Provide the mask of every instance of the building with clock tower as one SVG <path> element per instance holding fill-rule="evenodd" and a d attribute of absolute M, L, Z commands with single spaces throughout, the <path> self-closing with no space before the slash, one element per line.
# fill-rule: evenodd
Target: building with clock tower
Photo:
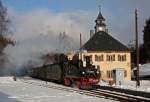
<path fill-rule="evenodd" d="M 102 15 L 101 10 L 100 10 L 96 19 L 95 22 L 96 23 L 94 29 L 95 27 L 95 31 L 87 42 L 83 45 L 81 49 L 82 53 L 82 56 L 78 56 L 83 60 L 83 63 L 87 63 L 85 61 L 86 56 L 90 56 L 91 62 L 92 64 L 96 66 L 96 68 L 99 68 L 101 72 L 101 79 L 106 81 L 113 80 L 113 78 L 114 70 L 118 69 L 124 71 L 123 77 L 124 75 L 124 80 L 131 80 L 131 63 L 130 50 L 123 44 L 118 40 L 111 36 L 108 32 L 107 27 L 106 29 L 105 19 Z"/>

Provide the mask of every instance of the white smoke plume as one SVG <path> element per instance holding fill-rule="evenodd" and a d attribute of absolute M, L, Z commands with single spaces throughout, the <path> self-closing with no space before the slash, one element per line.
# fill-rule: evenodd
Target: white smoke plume
<path fill-rule="evenodd" d="M 42 55 L 53 52 L 68 52 L 79 49 L 79 36 L 81 32 L 83 36 L 87 36 L 87 33 L 89 36 L 89 32 L 90 24 L 88 19 L 92 19 L 93 18 L 88 15 L 92 15 L 91 12 L 87 12 L 79 11 L 75 12 L 57 13 L 51 12 L 45 9 L 42 10 L 38 10 L 32 11 L 22 15 L 17 15 L 13 13 L 11 14 L 13 14 L 14 33 L 11 37 L 11 38 L 15 40 L 16 43 L 15 46 L 9 46 L 5 49 L 5 53 L 7 54 L 9 61 L 10 62 L 5 65 L 9 68 L 14 69 L 19 69 L 25 66 L 30 63 L 31 64 L 39 64 L 40 62 L 39 58 Z M 64 37 L 63 37 L 61 42 L 59 41 L 60 33 L 61 32 Z M 65 32 L 64 34 L 62 33 Z"/>

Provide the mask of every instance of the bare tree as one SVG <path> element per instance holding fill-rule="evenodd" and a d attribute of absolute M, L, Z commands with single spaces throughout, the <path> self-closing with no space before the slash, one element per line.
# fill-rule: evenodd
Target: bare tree
<path fill-rule="evenodd" d="M 7 37 L 8 33 L 9 35 L 9 26 L 10 22 L 8 18 L 7 11 L 7 10 L 3 5 L 1 0 L 0 1 L 0 68 L 2 68 L 3 70 L 4 65 L 7 60 L 7 57 L 4 52 L 4 47 L 5 49 L 7 45 L 10 44 L 14 45 L 13 41 L 12 41 L 8 38 Z"/>
<path fill-rule="evenodd" d="M 1 0 L 0 1 L 0 35 L 2 36 L 6 36 L 4 35 L 8 34 L 9 28 L 9 24 L 10 22 L 8 18 L 7 11 L 7 10 L 3 5 L 1 1 Z"/>

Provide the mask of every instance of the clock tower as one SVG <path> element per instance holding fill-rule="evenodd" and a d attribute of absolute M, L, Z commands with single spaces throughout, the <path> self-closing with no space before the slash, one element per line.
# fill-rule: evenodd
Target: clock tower
<path fill-rule="evenodd" d="M 101 10 L 99 10 L 99 13 L 97 19 L 95 21 L 96 25 L 95 26 L 95 33 L 99 32 L 100 31 L 104 31 L 105 33 L 107 29 L 106 28 L 105 19 L 102 15 Z"/>

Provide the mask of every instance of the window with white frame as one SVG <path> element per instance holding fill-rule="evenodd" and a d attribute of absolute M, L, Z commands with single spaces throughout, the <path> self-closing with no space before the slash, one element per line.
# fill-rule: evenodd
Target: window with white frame
<path fill-rule="evenodd" d="M 95 61 L 97 62 L 105 60 L 103 59 L 103 55 L 95 55 Z"/>
<path fill-rule="evenodd" d="M 122 61 L 120 62 L 126 61 L 126 55 L 118 55 L 118 61 Z"/>
<path fill-rule="evenodd" d="M 107 61 L 115 61 L 115 54 L 111 55 L 107 55 Z"/>

